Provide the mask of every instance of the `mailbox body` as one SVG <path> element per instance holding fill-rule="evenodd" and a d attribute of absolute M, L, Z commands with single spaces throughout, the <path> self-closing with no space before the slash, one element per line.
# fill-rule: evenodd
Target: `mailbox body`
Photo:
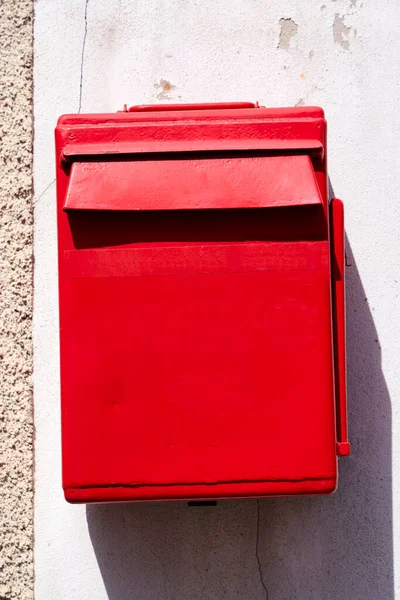
<path fill-rule="evenodd" d="M 332 493 L 337 486 L 337 455 L 348 454 L 345 394 L 343 206 L 340 201 L 327 202 L 326 124 L 320 108 L 266 109 L 245 103 L 233 105 L 142 107 L 114 114 L 62 116 L 56 129 L 63 476 L 64 496 L 71 502 L 85 502 L 215 498 Z"/>

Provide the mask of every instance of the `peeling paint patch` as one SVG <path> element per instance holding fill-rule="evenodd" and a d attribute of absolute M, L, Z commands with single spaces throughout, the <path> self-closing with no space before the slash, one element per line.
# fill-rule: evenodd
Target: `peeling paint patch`
<path fill-rule="evenodd" d="M 306 75 L 303 71 L 300 75 L 300 79 L 304 80 L 306 79 Z"/>
<path fill-rule="evenodd" d="M 308 59 L 312 59 L 314 55 L 314 51 L 312 49 L 309 53 L 308 57 L 310 58 Z"/>
<path fill-rule="evenodd" d="M 160 83 L 155 83 L 154 86 L 156 89 L 160 90 L 156 97 L 161 100 L 166 100 L 171 99 L 171 93 L 176 87 L 167 80 L 163 79 L 162 79 L 158 82 Z"/>
<path fill-rule="evenodd" d="M 344 22 L 344 16 L 342 16 L 338 13 L 336 13 L 333 25 L 333 34 L 334 42 L 342 46 L 343 49 L 350 50 L 350 43 L 348 39 L 351 32 L 351 27 L 346 26 Z"/>
<path fill-rule="evenodd" d="M 296 107 L 300 106 L 304 106 L 305 104 L 305 102 L 303 98 L 300 98 L 295 105 Z"/>
<path fill-rule="evenodd" d="M 322 11 L 326 10 L 326 5 L 321 5 L 320 10 Z"/>
<path fill-rule="evenodd" d="M 280 26 L 280 33 L 279 37 L 278 48 L 281 49 L 289 50 L 291 40 L 297 33 L 298 29 L 298 25 L 293 19 L 289 18 L 281 18 L 279 22 Z"/>

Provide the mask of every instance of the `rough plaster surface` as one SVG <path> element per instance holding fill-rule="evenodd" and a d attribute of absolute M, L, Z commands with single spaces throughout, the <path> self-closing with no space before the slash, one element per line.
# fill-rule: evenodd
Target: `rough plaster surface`
<path fill-rule="evenodd" d="M 31 375 L 32 367 L 32 272 L 33 268 L 32 247 L 33 224 L 32 215 L 32 48 L 33 43 L 32 30 L 33 0 L 2 0 L 0 15 L 0 264 L 0 380 L 1 391 L 0 412 L 0 598 L 4 600 L 33 598 L 33 457 L 32 452 L 33 434 Z"/>
<path fill-rule="evenodd" d="M 307 1 L 231 0 L 192 2 L 181 0 L 58 0 L 38 0 L 35 5 L 35 184 L 38 195 L 35 210 L 35 315 L 34 319 L 36 456 L 35 530 L 36 600 L 94 600 L 234 600 L 400 600 L 400 383 L 398 375 L 400 311 L 399 300 L 400 268 L 399 234 L 400 208 L 396 183 L 400 178 L 399 143 L 400 66 L 399 1 L 368 0 Z M 218 503 L 217 508 L 190 508 L 178 504 L 152 505 L 72 506 L 65 504 L 61 493 L 57 316 L 56 247 L 53 130 L 57 118 L 62 112 L 116 111 L 125 103 L 226 101 L 255 99 L 268 106 L 316 104 L 324 106 L 329 124 L 329 163 L 332 188 L 346 203 L 347 250 L 348 370 L 351 458 L 341 460 L 339 490 L 334 497 L 278 499 Z M 287 48 L 279 45 L 283 24 Z M 297 24 L 288 31 L 281 19 Z"/>

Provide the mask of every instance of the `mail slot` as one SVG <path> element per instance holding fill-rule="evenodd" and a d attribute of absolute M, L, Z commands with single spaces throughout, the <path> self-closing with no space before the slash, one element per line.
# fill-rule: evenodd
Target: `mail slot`
<path fill-rule="evenodd" d="M 344 242 L 343 205 L 337 198 L 329 202 L 326 165 L 326 124 L 322 109 L 314 107 L 267 109 L 251 103 L 131 107 L 115 114 L 66 115 L 59 119 L 56 130 L 63 489 L 69 502 L 184 500 L 333 493 L 338 479 L 337 457 L 350 452 L 347 436 L 344 289 Z"/>

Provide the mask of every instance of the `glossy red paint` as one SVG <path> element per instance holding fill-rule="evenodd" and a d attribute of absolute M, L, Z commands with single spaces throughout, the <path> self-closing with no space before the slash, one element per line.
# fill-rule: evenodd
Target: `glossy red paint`
<path fill-rule="evenodd" d="M 276 495 L 332 493 L 337 486 L 337 455 L 348 454 L 345 376 L 343 209 L 336 199 L 328 210 L 326 162 L 326 124 L 320 108 L 266 109 L 247 103 L 232 104 L 134 108 L 114 115 L 68 115 L 60 118 L 56 130 L 60 313 L 63 476 L 64 496 L 71 502 L 94 502 L 220 498 Z"/>

